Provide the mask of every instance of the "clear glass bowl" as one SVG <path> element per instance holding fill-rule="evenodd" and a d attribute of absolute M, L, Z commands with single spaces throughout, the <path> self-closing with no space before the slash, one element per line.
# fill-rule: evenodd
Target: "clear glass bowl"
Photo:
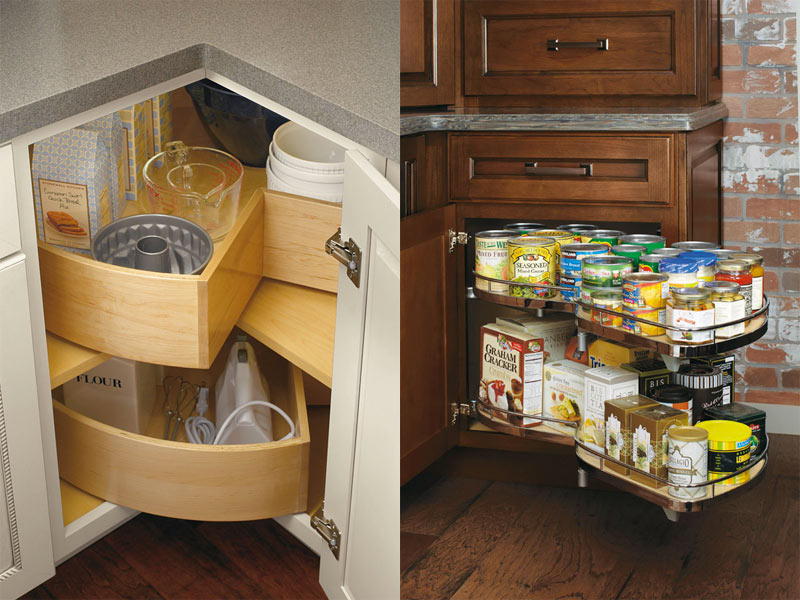
<path fill-rule="evenodd" d="M 175 215 L 189 220 L 205 229 L 214 241 L 223 238 L 233 225 L 237 216 L 243 176 L 243 166 L 237 158 L 223 151 L 210 148 L 188 147 L 179 140 L 167 144 L 167 149 L 149 159 L 144 166 L 143 173 L 149 201 L 149 211 L 153 213 Z"/>

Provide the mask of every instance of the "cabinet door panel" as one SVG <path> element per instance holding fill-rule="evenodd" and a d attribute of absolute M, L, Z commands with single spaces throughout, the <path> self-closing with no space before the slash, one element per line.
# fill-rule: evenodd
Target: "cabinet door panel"
<path fill-rule="evenodd" d="M 404 0 L 401 4 L 400 34 L 401 38 L 400 76 L 401 86 L 401 106 L 452 105 L 455 97 L 454 76 L 454 0 Z"/>

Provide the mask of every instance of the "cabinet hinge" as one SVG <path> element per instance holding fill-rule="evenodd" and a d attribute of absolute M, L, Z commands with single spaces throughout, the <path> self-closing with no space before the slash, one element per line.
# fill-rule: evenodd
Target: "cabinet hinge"
<path fill-rule="evenodd" d="M 451 421 L 451 425 L 455 425 L 459 422 L 459 417 L 462 416 L 466 418 L 477 415 L 477 409 L 475 401 L 472 401 L 468 403 L 450 403 Z"/>
<path fill-rule="evenodd" d="M 341 243 L 341 227 L 326 241 L 325 248 L 326 253 L 332 256 L 338 261 L 347 267 L 347 274 L 356 287 L 360 287 L 361 259 L 361 250 L 351 237 L 347 242 Z"/>
<path fill-rule="evenodd" d="M 336 559 L 339 560 L 339 555 L 341 536 L 338 528 L 332 519 L 325 518 L 324 511 L 324 501 L 319 509 L 312 515 L 310 521 L 311 525 L 326 542 L 330 550 Z"/>
<path fill-rule="evenodd" d="M 457 232 L 451 229 L 448 231 L 449 243 L 449 253 L 454 253 L 456 244 L 467 245 L 469 235 L 465 232 Z"/>

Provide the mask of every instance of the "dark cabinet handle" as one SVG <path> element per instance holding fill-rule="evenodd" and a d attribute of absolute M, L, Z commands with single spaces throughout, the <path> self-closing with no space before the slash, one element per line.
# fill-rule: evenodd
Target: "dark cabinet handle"
<path fill-rule="evenodd" d="M 595 42 L 565 42 L 554 39 L 547 40 L 547 51 L 557 51 L 562 48 L 566 49 L 573 48 L 586 48 L 595 49 L 601 51 L 607 51 L 609 48 L 609 41 L 606 37 L 605 39 L 598 38 Z"/>
<path fill-rule="evenodd" d="M 564 176 L 584 176 L 588 177 L 592 176 L 593 167 L 592 163 L 581 163 L 579 167 L 567 167 L 539 166 L 539 162 L 525 162 L 525 175 L 541 175 Z"/>
<path fill-rule="evenodd" d="M 404 215 L 407 216 L 414 214 L 417 210 L 417 163 L 416 159 L 403 160 L 402 178 L 401 187 L 403 194 Z"/>

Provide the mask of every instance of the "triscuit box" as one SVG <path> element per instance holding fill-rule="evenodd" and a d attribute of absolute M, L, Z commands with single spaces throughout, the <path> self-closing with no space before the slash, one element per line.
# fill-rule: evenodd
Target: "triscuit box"
<path fill-rule="evenodd" d="M 112 212 L 109 190 L 110 185 L 109 178 L 107 149 L 99 132 L 76 128 L 51 137 L 34 144 L 31 168 L 39 238 L 47 243 L 84 254 L 90 254 L 92 237 L 104 226 L 112 221 Z"/>
<path fill-rule="evenodd" d="M 618 367 L 626 363 L 630 363 L 652 358 L 652 352 L 646 348 L 630 348 L 621 344 L 605 340 L 598 339 L 589 346 L 589 366 L 593 368 L 596 367 L 609 366 Z"/>
<path fill-rule="evenodd" d="M 573 422 L 579 427 L 584 410 L 584 372 L 589 368 L 582 364 L 565 360 L 545 364 L 543 382 L 543 415 Z M 560 423 L 545 421 L 544 424 L 566 434 L 577 435 L 578 439 L 583 441 L 582 431 Z"/>
<path fill-rule="evenodd" d="M 518 330 L 491 324 L 481 327 L 481 377 L 479 394 L 482 401 L 499 410 L 492 410 L 492 416 L 507 421 L 513 425 L 530 427 L 540 424 L 542 420 L 505 414 L 504 410 L 533 415 L 541 415 L 542 405 L 543 342 L 541 338 L 534 338 Z"/>
<path fill-rule="evenodd" d="M 81 126 L 80 128 L 99 132 L 106 146 L 108 162 L 106 168 L 108 169 L 110 182 L 109 193 L 111 204 L 112 220 L 120 219 L 126 204 L 125 192 L 127 168 L 125 162 L 127 155 L 125 148 L 125 134 L 119 113 L 112 113 Z"/>
<path fill-rule="evenodd" d="M 147 142 L 148 138 L 147 125 L 148 121 L 152 122 L 152 112 L 151 101 L 136 104 L 119 112 L 125 135 L 125 149 L 127 153 L 127 158 L 125 162 L 127 166 L 125 196 L 127 201 L 136 202 L 139 197 L 143 196 L 145 189 L 145 185 L 143 177 L 143 168 L 148 158 L 147 149 Z"/>
<path fill-rule="evenodd" d="M 584 374 L 585 379 L 584 396 L 585 407 L 583 422 L 584 442 L 593 449 L 600 452 L 605 452 L 605 401 L 612 399 L 638 394 L 638 376 L 634 373 L 628 372 L 616 367 L 605 366 L 587 369 Z"/>
<path fill-rule="evenodd" d="M 150 135 L 148 139 L 148 158 L 166 150 L 165 145 L 172 140 L 173 134 L 172 101 L 170 92 L 154 97 L 148 102 L 152 105 L 150 121 L 151 125 L 147 128 Z"/>
<path fill-rule="evenodd" d="M 500 317 L 495 320 L 499 325 L 512 328 L 519 328 L 527 334 L 544 340 L 544 358 L 545 362 L 564 360 L 567 346 L 576 329 L 575 315 L 563 313 L 549 313 L 542 317 Z"/>

